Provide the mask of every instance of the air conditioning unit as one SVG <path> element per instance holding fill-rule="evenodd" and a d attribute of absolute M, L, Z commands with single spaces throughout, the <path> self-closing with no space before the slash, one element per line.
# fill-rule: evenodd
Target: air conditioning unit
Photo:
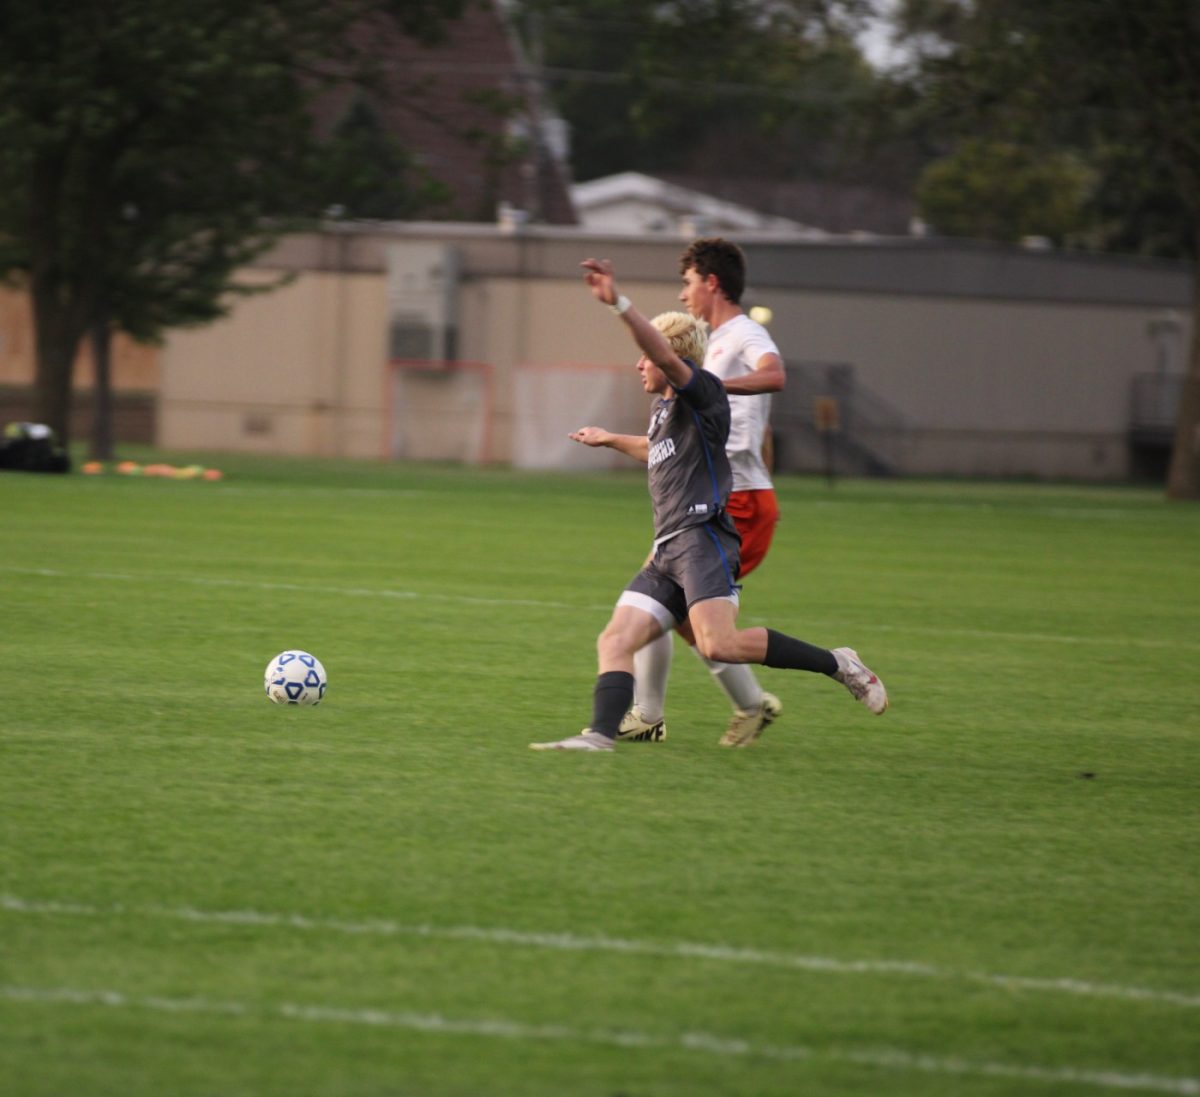
<path fill-rule="evenodd" d="M 457 303 L 460 272 L 460 259 L 457 249 L 443 244 L 413 242 L 389 245 L 387 253 L 388 263 L 389 354 L 392 359 L 419 360 L 439 364 L 457 359 Z"/>

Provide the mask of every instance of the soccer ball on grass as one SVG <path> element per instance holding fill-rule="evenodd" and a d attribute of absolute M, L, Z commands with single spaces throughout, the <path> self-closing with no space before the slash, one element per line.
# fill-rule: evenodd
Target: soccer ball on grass
<path fill-rule="evenodd" d="M 267 666 L 264 677 L 264 687 L 268 698 L 276 704 L 317 705 L 323 699 L 327 686 L 327 677 L 324 667 L 315 656 L 301 650 L 287 650 L 272 659 Z"/>

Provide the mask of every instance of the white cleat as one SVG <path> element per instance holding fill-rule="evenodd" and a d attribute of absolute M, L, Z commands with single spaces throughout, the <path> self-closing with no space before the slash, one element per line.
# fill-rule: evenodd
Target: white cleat
<path fill-rule="evenodd" d="M 720 740 L 718 745 L 729 747 L 741 747 L 748 746 L 760 736 L 765 728 L 779 716 L 782 710 L 782 704 L 777 697 L 764 691 L 762 703 L 751 711 L 736 710 L 724 734 Z"/>
<path fill-rule="evenodd" d="M 585 728 L 580 734 L 557 741 L 537 743 L 529 743 L 530 749 L 541 751 L 553 750 L 574 751 L 613 751 L 615 741 L 600 733 Z"/>
<path fill-rule="evenodd" d="M 660 718 L 656 721 L 646 721 L 639 707 L 635 706 L 630 709 L 621 722 L 616 740 L 623 742 L 639 741 L 654 742 L 662 742 L 667 736 L 664 719 Z"/>
<path fill-rule="evenodd" d="M 862 703 L 874 714 L 884 714 L 889 704 L 886 689 L 878 677 L 864 665 L 854 650 L 847 647 L 832 650 L 839 668 L 833 677 L 844 685 L 854 697 Z"/>

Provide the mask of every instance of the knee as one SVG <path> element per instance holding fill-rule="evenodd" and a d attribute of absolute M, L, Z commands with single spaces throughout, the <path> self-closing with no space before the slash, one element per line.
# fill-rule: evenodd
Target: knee
<path fill-rule="evenodd" d="M 723 642 L 723 638 L 698 631 L 695 636 L 695 646 L 700 655 L 711 661 L 720 662 L 731 662 L 728 645 Z"/>
<path fill-rule="evenodd" d="M 633 655 L 633 650 L 624 631 L 614 626 L 610 623 L 600 634 L 597 640 L 597 653 L 602 661 Z"/>

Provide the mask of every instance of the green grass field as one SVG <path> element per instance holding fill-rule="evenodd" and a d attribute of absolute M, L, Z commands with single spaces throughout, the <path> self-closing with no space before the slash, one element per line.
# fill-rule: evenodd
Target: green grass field
<path fill-rule="evenodd" d="M 0 479 L 0 928 L 0 1092 L 15 1097 L 598 1097 L 1130 1093 L 1200 1094 L 1200 507 L 1166 504 L 1157 491 L 1076 487 L 781 480 L 782 523 L 769 562 L 748 581 L 742 616 L 828 646 L 852 644 L 888 684 L 893 708 L 876 719 L 827 678 L 762 669 L 761 681 L 784 701 L 785 714 L 751 750 L 719 750 L 727 706 L 697 659 L 677 653 L 665 744 L 624 744 L 612 756 L 534 753 L 527 742 L 575 733 L 589 718 L 596 632 L 649 544 L 649 508 L 641 478 L 225 458 L 222 483 L 4 474 Z M 331 675 L 326 703 L 310 710 L 269 705 L 260 685 L 267 659 L 288 646 L 316 652 Z"/>

